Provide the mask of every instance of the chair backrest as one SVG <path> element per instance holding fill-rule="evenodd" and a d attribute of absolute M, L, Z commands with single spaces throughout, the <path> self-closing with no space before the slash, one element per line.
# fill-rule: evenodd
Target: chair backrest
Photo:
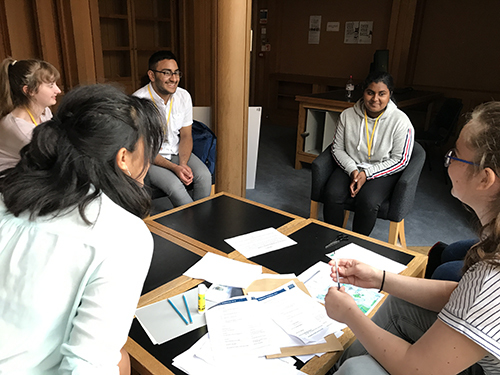
<path fill-rule="evenodd" d="M 441 143 L 446 143 L 453 132 L 458 122 L 459 117 L 463 106 L 462 100 L 455 98 L 447 98 L 442 105 L 440 109 L 433 120 L 429 128 L 429 132 L 440 138 L 439 141 Z"/>
<path fill-rule="evenodd" d="M 403 171 L 395 187 L 391 197 L 387 215 L 385 219 L 398 222 L 402 220 L 409 212 L 413 205 L 420 175 L 425 162 L 426 154 L 424 148 L 418 143 L 415 141 L 412 154 L 409 164 Z"/>

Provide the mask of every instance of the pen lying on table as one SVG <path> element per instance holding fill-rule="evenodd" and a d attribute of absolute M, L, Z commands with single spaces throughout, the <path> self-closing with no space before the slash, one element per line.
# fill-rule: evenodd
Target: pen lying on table
<path fill-rule="evenodd" d="M 327 249 L 343 241 L 349 240 L 348 239 L 348 235 L 342 233 L 338 235 L 335 240 L 331 242 L 325 246 L 325 249 Z"/>

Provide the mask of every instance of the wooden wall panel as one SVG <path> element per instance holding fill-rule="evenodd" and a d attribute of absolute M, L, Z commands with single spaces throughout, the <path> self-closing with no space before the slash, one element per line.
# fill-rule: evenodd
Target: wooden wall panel
<path fill-rule="evenodd" d="M 250 45 L 251 13 L 251 0 L 218 0 L 216 7 L 215 18 L 216 41 L 215 45 L 217 58 L 215 75 L 216 79 L 214 108 L 218 139 L 217 144 L 216 187 L 217 191 L 223 191 L 244 197 L 246 189 L 247 134 L 248 116 Z"/>
<path fill-rule="evenodd" d="M 11 55 L 11 51 L 9 35 L 9 31 L 7 25 L 6 13 L 5 6 L 5 0 L 0 0 L 0 61 Z"/>
<path fill-rule="evenodd" d="M 62 81 L 64 81 L 63 63 L 61 50 L 59 22 L 58 21 L 55 5 L 53 0 L 34 0 L 34 9 L 36 16 L 37 32 L 40 43 L 40 47 L 41 53 L 40 58 L 49 62 L 57 68 L 61 75 Z M 60 87 L 64 89 L 64 83 L 62 83 Z"/>
<path fill-rule="evenodd" d="M 500 34 L 498 30 L 498 22 L 500 11 L 500 4 L 497 0 L 455 1 L 451 7 L 450 2 L 446 0 L 421 1 L 419 2 L 420 12 L 419 27 L 418 34 L 414 38 L 411 66 L 408 76 L 408 83 L 414 87 L 442 92 L 449 97 L 460 97 L 464 102 L 464 111 L 468 111 L 481 102 L 492 100 L 500 100 L 500 71 L 497 66 L 500 59 Z"/>
<path fill-rule="evenodd" d="M 212 62 L 213 46 L 213 10 L 212 1 L 185 0 L 180 2 L 180 29 L 183 34 L 180 39 L 181 61 L 185 75 L 182 80 L 182 84 L 190 93 L 192 97 L 194 106 L 211 106 L 213 101 L 214 65 Z"/>
<path fill-rule="evenodd" d="M 351 74 L 360 81 L 368 74 L 375 50 L 387 48 L 387 44 L 392 5 L 392 0 L 383 0 L 375 2 L 367 2 L 307 0 L 281 0 L 278 15 L 282 21 L 278 33 L 279 43 L 275 52 L 278 57 L 276 71 L 280 73 L 332 77 L 341 77 L 347 80 Z M 344 44 L 344 33 L 346 21 L 373 21 L 373 35 L 372 44 Z M 319 44 L 308 44 L 308 37 L 309 19 L 311 15 L 321 15 L 321 31 Z M 340 32 L 326 32 L 326 24 L 331 21 L 340 21 Z M 269 32 L 273 32 L 270 26 Z"/>
<path fill-rule="evenodd" d="M 41 58 L 41 52 L 39 46 L 39 42 L 34 11 L 31 0 L 5 0 L 5 11 L 10 42 L 11 54 L 13 58 L 18 59 Z"/>

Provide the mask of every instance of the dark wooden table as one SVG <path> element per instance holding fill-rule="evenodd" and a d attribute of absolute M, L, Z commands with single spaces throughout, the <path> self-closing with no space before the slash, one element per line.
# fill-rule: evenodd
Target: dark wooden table
<path fill-rule="evenodd" d="M 352 242 L 399 262 L 408 266 L 401 274 L 422 277 L 425 270 L 427 257 L 410 250 L 404 249 L 312 219 L 306 219 L 260 204 L 224 193 L 220 193 L 197 202 L 168 211 L 145 220 L 155 238 L 155 251 L 151 268 L 146 280 L 145 293 L 138 302 L 140 307 L 171 297 L 195 287 L 203 281 L 181 276 L 172 279 L 206 253 L 211 252 L 237 260 L 262 265 L 264 273 L 292 273 L 299 274 L 320 260 L 327 261 L 326 253 L 335 250 L 335 247 L 325 250 L 325 245 L 330 242 L 341 232 L 348 234 L 348 241 L 338 246 Z M 125 348 L 129 352 L 134 374 L 148 375 L 167 374 L 185 374 L 172 365 L 173 358 L 185 351 L 206 333 L 206 326 L 200 328 L 160 345 L 154 345 L 135 318 Z M 296 245 L 247 259 L 237 251 L 227 247 L 223 240 L 227 238 L 270 227 L 270 225 L 296 241 Z M 304 373 L 318 375 L 325 374 L 337 360 L 339 353 L 327 353 L 319 358 L 314 358 L 300 368 Z M 340 339 L 345 348 L 355 339 L 352 333 L 347 327 Z M 148 290 L 162 282 L 166 283 L 152 290 Z"/>

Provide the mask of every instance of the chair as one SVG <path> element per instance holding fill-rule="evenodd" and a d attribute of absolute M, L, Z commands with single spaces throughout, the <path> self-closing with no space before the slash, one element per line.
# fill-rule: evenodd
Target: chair
<path fill-rule="evenodd" d="M 386 220 L 390 220 L 389 243 L 396 245 L 399 241 L 402 247 L 406 247 L 406 242 L 404 230 L 404 218 L 409 212 L 413 204 L 420 174 L 425 161 L 425 151 L 421 145 L 415 142 L 412 155 L 408 165 L 401 174 L 401 176 L 395 186 L 391 197 L 383 202 L 378 212 L 378 218 Z M 310 218 L 318 219 L 318 202 L 323 202 L 323 190 L 333 170 L 338 167 L 331 154 L 331 147 L 329 146 L 316 158 L 312 164 L 312 176 L 311 203 Z M 353 199 L 348 199 L 344 206 L 345 210 L 345 214 L 343 227 L 346 227 L 349 211 L 354 211 Z"/>
<path fill-rule="evenodd" d="M 457 124 L 463 105 L 461 99 L 451 98 L 447 98 L 444 102 L 429 126 L 428 130 L 422 131 L 416 131 L 416 139 L 424 148 L 429 155 L 428 161 L 429 165 L 429 170 L 431 170 L 431 148 L 438 148 L 447 143 L 450 137 L 453 133 Z"/>

